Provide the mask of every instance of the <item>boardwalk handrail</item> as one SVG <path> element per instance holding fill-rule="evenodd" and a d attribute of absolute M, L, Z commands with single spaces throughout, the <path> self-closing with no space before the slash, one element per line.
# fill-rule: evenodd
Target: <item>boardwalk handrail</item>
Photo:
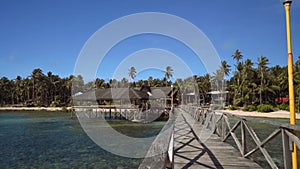
<path fill-rule="evenodd" d="M 152 168 L 158 169 L 173 168 L 173 160 L 174 158 L 173 147 L 174 141 L 173 143 L 174 125 L 175 118 L 174 115 L 174 110 L 172 109 L 169 113 L 169 118 L 168 120 L 162 129 L 161 132 L 156 138 L 149 149 L 147 153 L 146 157 L 142 162 L 139 167 L 139 169 Z M 170 147 L 172 148 L 170 153 L 169 154 Z"/>
<path fill-rule="evenodd" d="M 279 168 L 274 161 L 270 155 L 265 147 L 265 145 L 275 138 L 277 136 L 281 134 L 282 146 L 284 162 L 284 167 L 287 169 L 291 169 L 291 160 L 292 142 L 296 144 L 298 149 L 300 149 L 300 138 L 291 131 L 300 131 L 300 125 L 293 125 L 285 123 L 280 123 L 269 120 L 240 116 L 234 115 L 220 111 L 214 111 L 197 107 L 189 106 L 182 106 L 183 110 L 189 113 L 198 121 L 206 127 L 214 131 L 214 134 L 216 134 L 220 137 L 221 141 L 225 142 L 228 138 L 232 137 L 239 151 L 244 158 L 248 157 L 257 151 L 261 152 L 271 168 Z M 254 121 L 263 123 L 270 124 L 277 127 L 271 134 L 261 141 L 255 132 L 252 127 L 247 124 L 247 121 Z M 247 131 L 250 137 L 256 144 L 254 148 L 248 150 L 247 143 L 249 139 L 246 135 Z M 229 120 L 230 117 L 235 117 L 238 119 L 236 123 L 231 126 Z M 236 135 L 238 134 L 237 129 L 239 126 L 241 129 L 240 134 L 241 138 L 241 142 Z"/>
<path fill-rule="evenodd" d="M 170 135 L 168 137 L 168 147 L 167 154 L 165 158 L 165 166 L 162 167 L 165 168 L 170 168 L 174 169 L 174 135 L 175 119 L 175 109 L 173 108 L 172 107 L 169 113 L 169 119 L 171 123 L 171 130 L 172 128 Z"/>

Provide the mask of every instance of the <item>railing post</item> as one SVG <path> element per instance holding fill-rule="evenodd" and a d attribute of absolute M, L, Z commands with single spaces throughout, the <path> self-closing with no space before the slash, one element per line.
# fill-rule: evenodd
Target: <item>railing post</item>
<path fill-rule="evenodd" d="M 173 114 L 171 115 L 174 117 L 172 117 L 174 121 L 173 120 L 172 135 L 171 137 L 172 141 L 172 158 L 171 156 L 172 159 L 171 164 L 171 168 L 174 169 L 174 165 L 175 163 L 174 158 L 175 150 L 174 152 L 175 148 L 174 150 L 175 140 L 175 134 L 174 136 L 175 130 L 174 132 L 175 128 L 175 118 L 176 120 L 175 115 L 175 110 L 172 111 Z"/>
<path fill-rule="evenodd" d="M 285 129 L 281 128 L 282 138 L 283 151 L 284 165 L 285 169 L 290 169 L 291 167 L 291 158 L 290 143 L 288 135 L 285 133 Z"/>
<path fill-rule="evenodd" d="M 241 119 L 241 132 L 242 146 L 242 152 L 243 158 L 245 156 L 247 148 L 247 140 L 246 136 L 244 122 L 245 124 L 244 119 Z"/>
<path fill-rule="evenodd" d="M 221 126 L 222 139 L 223 141 L 226 135 L 226 124 L 224 116 L 224 114 L 222 114 L 222 116 L 221 123 L 222 121 Z"/>
<path fill-rule="evenodd" d="M 172 166 L 172 169 L 174 169 L 175 162 L 174 159 L 174 153 L 175 155 L 174 146 L 174 141 L 175 143 L 174 134 L 174 127 L 173 130 L 173 134 L 172 135 L 173 143 L 172 148 L 173 146 L 172 152 L 173 150 L 172 157 L 172 164 L 171 162 Z M 174 125 L 175 125 L 175 124 L 174 123 Z"/>

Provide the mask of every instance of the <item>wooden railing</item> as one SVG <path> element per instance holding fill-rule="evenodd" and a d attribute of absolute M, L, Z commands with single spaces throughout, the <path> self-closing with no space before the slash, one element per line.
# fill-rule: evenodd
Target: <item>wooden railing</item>
<path fill-rule="evenodd" d="M 264 119 L 247 117 L 239 116 L 234 115 L 220 111 L 214 111 L 197 107 L 187 106 L 182 106 L 182 109 L 187 112 L 192 116 L 198 121 L 206 127 L 214 131 L 214 134 L 217 134 L 223 142 L 227 141 L 231 136 L 237 148 L 243 157 L 247 158 L 256 152 L 260 151 L 266 160 L 270 167 L 275 169 L 280 168 L 274 161 L 267 150 L 266 145 L 276 138 L 281 135 L 283 158 L 284 164 L 284 168 L 289 169 L 291 168 L 291 152 L 293 147 L 291 143 L 295 143 L 297 145 L 297 149 L 300 149 L 300 141 L 299 136 L 293 134 L 300 131 L 300 125 L 291 125 L 287 123 L 281 123 L 274 121 Z M 258 123 L 264 123 L 269 124 L 275 126 L 275 128 L 263 141 L 259 138 L 254 130 L 247 122 L 254 121 Z M 250 142 L 250 138 L 255 143 L 254 148 L 249 148 L 247 143 Z M 232 126 L 230 123 L 230 118 L 234 118 L 235 122 Z"/>
<path fill-rule="evenodd" d="M 174 150 L 174 144 L 173 140 L 174 132 L 174 123 L 175 119 L 174 112 L 173 108 L 170 112 L 169 119 L 164 126 L 161 131 L 159 135 L 156 137 L 147 153 L 146 157 L 145 158 L 142 162 L 139 167 L 139 169 L 144 169 L 151 168 L 160 169 L 173 168 Z"/>
<path fill-rule="evenodd" d="M 137 120 L 140 122 L 147 123 L 153 121 L 158 118 L 161 114 L 166 112 L 164 108 L 158 107 L 152 107 L 152 108 L 145 111 L 141 111 L 140 109 L 136 108 L 122 107 L 110 106 L 75 106 L 77 107 L 73 107 L 73 111 L 71 111 L 71 117 L 78 117 L 82 119 L 122 119 L 131 120 L 129 121 Z"/>

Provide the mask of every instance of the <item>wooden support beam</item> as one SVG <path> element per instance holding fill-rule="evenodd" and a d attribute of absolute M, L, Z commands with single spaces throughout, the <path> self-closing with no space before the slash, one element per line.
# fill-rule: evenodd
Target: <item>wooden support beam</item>
<path fill-rule="evenodd" d="M 281 129 L 282 138 L 283 152 L 284 165 L 285 169 L 289 169 L 292 168 L 291 165 L 291 152 L 289 146 L 290 148 L 289 143 L 289 136 L 286 134 L 285 129 Z"/>
<path fill-rule="evenodd" d="M 247 149 L 247 141 L 246 134 L 245 130 L 246 132 L 245 127 L 245 122 L 243 119 L 241 122 L 241 132 L 242 146 L 242 150 L 241 148 L 242 152 L 241 150 L 242 154 L 243 158 L 244 157 L 246 153 Z"/>
<path fill-rule="evenodd" d="M 277 166 L 265 148 L 261 146 L 261 142 L 260 140 L 252 128 L 247 125 L 245 125 L 245 126 L 249 133 L 252 138 L 256 144 L 257 146 L 260 150 L 264 156 L 271 167 L 271 168 L 275 169 L 279 168 Z"/>

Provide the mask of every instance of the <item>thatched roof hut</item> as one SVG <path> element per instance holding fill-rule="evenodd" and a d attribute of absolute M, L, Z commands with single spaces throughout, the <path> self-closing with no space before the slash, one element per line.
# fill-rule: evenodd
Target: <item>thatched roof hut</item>
<path fill-rule="evenodd" d="M 91 90 L 78 96 L 73 97 L 74 100 L 79 101 L 87 101 L 106 100 L 106 101 L 113 100 L 124 100 L 128 99 L 133 100 L 148 100 L 149 98 L 149 94 L 148 96 L 147 92 L 134 89 L 130 88 L 108 88 L 106 89 L 97 89 Z"/>
<path fill-rule="evenodd" d="M 142 87 L 141 89 L 129 88 L 114 88 L 98 89 L 94 89 L 77 96 L 74 96 L 72 100 L 82 102 L 89 101 L 97 101 L 99 105 L 102 104 L 106 104 L 105 101 L 111 102 L 118 101 L 122 104 L 132 103 L 133 104 L 138 105 L 142 103 L 145 103 L 149 100 L 155 100 L 155 102 L 150 102 L 155 106 L 156 102 L 157 103 L 168 105 L 172 104 L 171 103 L 171 101 L 172 97 L 175 103 L 176 101 L 176 95 L 177 91 L 176 90 L 172 92 L 172 88 L 170 87 Z M 173 97 L 172 96 L 173 93 Z"/>
<path fill-rule="evenodd" d="M 122 100 L 126 99 L 137 100 L 145 100 L 154 99 L 165 98 L 169 98 L 172 96 L 172 88 L 170 87 L 142 87 L 141 89 L 127 88 L 114 88 L 98 89 L 94 89 L 84 93 L 80 95 L 74 96 L 73 99 L 77 101 L 87 101 L 106 100 Z M 173 95 L 177 95 L 176 94 L 177 91 L 173 91 Z M 157 95 L 156 93 L 161 93 Z"/>

